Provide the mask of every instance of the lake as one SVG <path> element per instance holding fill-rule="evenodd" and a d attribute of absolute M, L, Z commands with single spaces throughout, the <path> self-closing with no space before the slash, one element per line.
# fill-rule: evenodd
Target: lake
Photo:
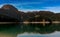
<path fill-rule="evenodd" d="M 60 32 L 55 31 L 54 33 L 49 34 L 45 34 L 33 33 L 28 33 L 18 34 L 18 36 L 16 37 L 60 37 Z"/>
<path fill-rule="evenodd" d="M 22 23 L 18 24 L 10 24 L 0 25 L 0 37 L 60 37 L 60 24 L 45 24 L 45 26 L 44 26 L 41 24 L 35 24 L 37 23 L 33 24 L 32 23 L 28 24 L 25 24 Z"/>

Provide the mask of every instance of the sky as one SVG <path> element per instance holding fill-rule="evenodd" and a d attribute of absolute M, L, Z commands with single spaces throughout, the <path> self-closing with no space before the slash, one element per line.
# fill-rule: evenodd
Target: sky
<path fill-rule="evenodd" d="M 10 4 L 14 6 L 20 11 L 26 11 L 24 12 L 29 11 L 49 11 L 56 12 L 54 13 L 60 12 L 60 0 L 0 0 L 0 7 L 1 7 L 5 4 Z"/>

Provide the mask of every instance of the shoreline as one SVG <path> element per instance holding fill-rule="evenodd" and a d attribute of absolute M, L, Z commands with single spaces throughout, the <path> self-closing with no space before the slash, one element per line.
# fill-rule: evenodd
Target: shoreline
<path fill-rule="evenodd" d="M 45 22 L 0 22 L 0 24 L 7 24 L 18 23 L 25 23 L 23 24 L 30 23 L 51 23 L 47 21 Z M 60 23 L 60 21 L 52 21 L 52 23 Z"/>

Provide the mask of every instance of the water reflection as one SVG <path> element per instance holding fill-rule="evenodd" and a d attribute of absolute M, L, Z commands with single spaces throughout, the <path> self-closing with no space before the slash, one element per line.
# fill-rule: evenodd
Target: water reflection
<path fill-rule="evenodd" d="M 29 23 L 31 24 L 25 24 L 21 23 L 19 24 L 12 24 L 0 25 L 0 35 L 3 35 L 8 37 L 8 35 L 12 37 L 15 37 L 19 34 L 21 34 L 25 32 L 29 33 L 33 33 L 46 34 L 50 34 L 55 32 L 56 31 L 60 31 L 60 24 L 47 24 L 44 26 L 41 24 L 35 24 Z"/>
<path fill-rule="evenodd" d="M 58 31 L 55 32 L 51 34 L 45 34 L 33 33 L 28 33 L 18 34 L 18 36 L 16 37 L 60 37 L 60 32 L 56 32 Z"/>
<path fill-rule="evenodd" d="M 47 24 L 44 26 L 41 24 L 35 24 L 29 23 L 31 24 L 25 24 L 21 25 L 21 28 L 23 32 L 29 32 L 30 34 L 30 32 L 43 34 L 50 33 L 54 32 L 55 30 L 55 28 L 53 26 L 55 25 Z"/>

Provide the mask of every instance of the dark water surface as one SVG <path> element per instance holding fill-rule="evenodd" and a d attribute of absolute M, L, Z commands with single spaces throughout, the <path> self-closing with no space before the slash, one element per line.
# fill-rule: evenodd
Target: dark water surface
<path fill-rule="evenodd" d="M 60 24 L 47 24 L 44 26 L 41 24 L 8 24 L 4 25 L 0 25 L 0 37 L 58 37 L 56 36 L 60 37 Z"/>

